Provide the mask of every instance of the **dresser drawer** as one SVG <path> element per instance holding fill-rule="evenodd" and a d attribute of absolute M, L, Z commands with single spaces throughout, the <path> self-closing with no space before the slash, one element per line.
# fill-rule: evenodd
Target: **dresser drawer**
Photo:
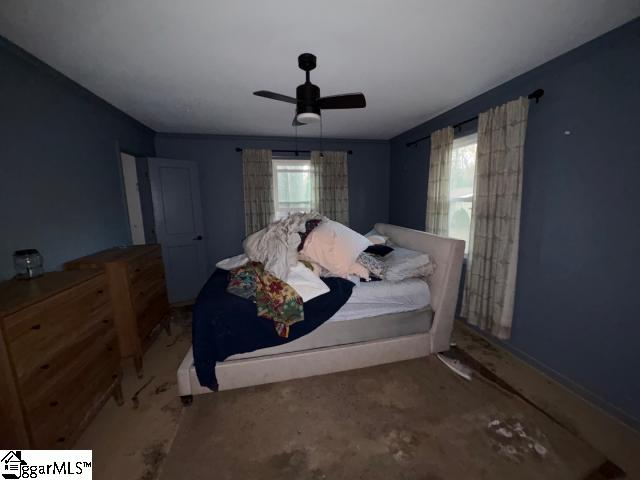
<path fill-rule="evenodd" d="M 145 279 L 159 271 L 159 269 L 164 276 L 164 271 L 162 257 L 160 248 L 156 248 L 156 249 L 131 261 L 127 266 L 128 273 L 131 287 L 141 282 L 144 283 Z"/>
<path fill-rule="evenodd" d="M 41 398 L 48 398 L 53 390 L 66 383 L 70 377 L 76 376 L 76 372 L 82 371 L 85 365 L 93 362 L 97 359 L 119 357 L 119 349 L 117 343 L 117 338 L 112 326 L 106 326 L 80 341 L 75 343 L 59 354 L 48 360 L 42 360 L 36 367 L 17 379 L 18 386 L 24 398 L 26 397 L 25 406 L 40 403 Z"/>
<path fill-rule="evenodd" d="M 120 358 L 116 338 L 112 337 L 110 341 L 100 347 L 100 355 L 82 355 L 74 362 L 69 364 L 57 374 L 55 382 L 48 382 L 26 397 L 25 409 L 35 447 L 53 446 L 57 448 L 69 448 L 75 439 L 75 432 L 79 431 L 94 414 L 112 384 L 119 380 L 119 368 Z"/>
<path fill-rule="evenodd" d="M 158 265 L 153 268 L 147 270 L 143 276 L 141 276 L 137 282 L 131 284 L 130 289 L 132 302 L 136 311 L 146 308 L 146 304 L 154 297 L 160 293 L 166 296 L 166 291 L 164 271 L 162 265 Z"/>
<path fill-rule="evenodd" d="M 24 381 L 58 363 L 68 361 L 79 346 L 101 331 L 113 331 L 113 315 L 108 291 L 103 275 L 92 279 L 79 286 L 26 308 L 4 319 L 4 329 L 12 362 L 19 381 Z"/>

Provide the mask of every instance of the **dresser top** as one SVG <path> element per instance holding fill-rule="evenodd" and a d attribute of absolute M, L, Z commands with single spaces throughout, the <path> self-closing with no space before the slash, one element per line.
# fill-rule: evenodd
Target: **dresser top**
<path fill-rule="evenodd" d="M 128 262 L 140 256 L 159 250 L 160 246 L 157 244 L 151 244 L 147 245 L 141 245 L 121 247 L 115 247 L 67 262 L 64 266 L 70 266 L 76 264 L 81 264 L 86 265 L 91 264 L 97 266 L 115 262 Z"/>
<path fill-rule="evenodd" d="M 102 270 L 86 269 L 84 270 L 77 270 L 53 272 L 48 272 L 40 277 L 28 280 L 19 280 L 13 279 L 0 283 L 0 315 L 6 315 L 15 312 L 83 282 L 89 279 L 102 274 Z"/>

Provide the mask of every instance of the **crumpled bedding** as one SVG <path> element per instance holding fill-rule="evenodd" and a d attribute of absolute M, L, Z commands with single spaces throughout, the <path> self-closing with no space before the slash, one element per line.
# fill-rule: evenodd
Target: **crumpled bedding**
<path fill-rule="evenodd" d="M 281 280 L 285 281 L 291 267 L 295 266 L 298 261 L 298 253 L 297 249 L 301 241 L 300 233 L 306 232 L 306 221 L 316 219 L 325 220 L 326 218 L 317 213 L 294 213 L 281 220 L 272 223 L 264 229 L 254 233 L 244 240 L 243 245 L 245 253 L 251 261 L 262 263 L 266 271 L 270 273 Z"/>

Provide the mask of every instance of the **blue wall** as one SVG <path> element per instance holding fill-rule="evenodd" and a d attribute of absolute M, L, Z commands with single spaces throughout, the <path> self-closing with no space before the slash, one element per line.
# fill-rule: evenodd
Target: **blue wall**
<path fill-rule="evenodd" d="M 451 125 L 538 88 L 544 88 L 546 93 L 539 104 L 531 103 L 526 140 L 520 251 L 513 332 L 508 347 L 631 424 L 640 426 L 640 359 L 638 343 L 640 336 L 640 284 L 638 252 L 640 245 L 640 75 L 640 20 L 636 20 L 578 48 L 392 139 L 391 156 L 390 222 L 420 229 L 424 229 L 429 142 L 421 142 L 417 148 L 406 148 L 405 143 L 447 125 Z"/>
<path fill-rule="evenodd" d="M 43 254 L 47 271 L 58 268 L 64 261 L 105 248 L 131 242 L 121 182 L 118 147 L 133 154 L 154 155 L 153 132 L 4 39 L 0 38 L 0 173 L 0 279 L 13 277 L 12 252 L 17 249 L 36 248 Z"/>
<path fill-rule="evenodd" d="M 294 141 L 289 138 L 197 135 L 157 134 L 156 139 L 156 152 L 159 157 L 197 161 L 199 169 L 208 261 L 208 270 L 212 271 L 216 262 L 223 258 L 241 253 L 241 243 L 245 236 L 243 198 L 242 161 L 241 153 L 235 151 L 235 147 L 282 149 L 295 149 Z M 325 139 L 322 146 L 327 150 L 353 150 L 353 154 L 348 156 L 350 211 L 350 222 L 353 229 L 362 232 L 368 231 L 375 223 L 389 221 L 389 145 L 388 141 L 332 140 Z M 318 139 L 298 139 L 298 149 L 319 149 Z"/>

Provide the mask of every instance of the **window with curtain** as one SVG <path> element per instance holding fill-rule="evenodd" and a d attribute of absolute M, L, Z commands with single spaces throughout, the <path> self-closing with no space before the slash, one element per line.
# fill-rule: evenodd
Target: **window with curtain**
<path fill-rule="evenodd" d="M 469 252 L 471 220 L 473 204 L 474 182 L 477 148 L 477 134 L 466 135 L 466 136 L 454 139 L 453 144 L 450 168 L 448 220 L 448 236 L 458 239 L 465 240 L 465 253 Z"/>
<path fill-rule="evenodd" d="M 273 158 L 271 162 L 272 166 L 272 190 L 274 218 L 279 219 L 286 217 L 290 213 L 315 211 L 345 225 L 349 224 L 348 170 L 347 161 L 347 153 L 343 151 L 312 151 L 310 157 L 302 159 L 294 158 Z"/>
<path fill-rule="evenodd" d="M 311 167 L 309 159 L 272 159 L 273 177 L 273 185 L 274 209 L 275 219 L 280 219 L 286 217 L 289 213 L 298 212 L 309 212 L 312 208 L 312 188 Z"/>

